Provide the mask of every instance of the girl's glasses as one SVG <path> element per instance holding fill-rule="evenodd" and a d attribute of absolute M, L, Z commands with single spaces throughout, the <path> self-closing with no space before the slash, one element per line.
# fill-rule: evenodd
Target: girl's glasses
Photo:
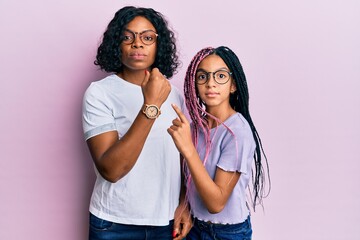
<path fill-rule="evenodd" d="M 195 80 L 197 84 L 201 85 L 206 83 L 210 79 L 210 75 L 211 73 L 216 83 L 221 84 L 226 84 L 229 80 L 232 73 L 228 71 L 224 70 L 218 70 L 214 72 L 208 72 L 201 70 L 196 72 Z"/>

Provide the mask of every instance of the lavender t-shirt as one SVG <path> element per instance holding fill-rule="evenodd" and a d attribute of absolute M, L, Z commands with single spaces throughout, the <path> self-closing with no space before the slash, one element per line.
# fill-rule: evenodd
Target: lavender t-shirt
<path fill-rule="evenodd" d="M 210 221 L 214 223 L 231 224 L 244 222 L 249 214 L 249 210 L 246 203 L 246 194 L 247 188 L 251 174 L 251 169 L 256 145 L 249 125 L 245 118 L 239 112 L 229 117 L 224 123 L 227 127 L 220 125 L 216 128 L 211 129 L 212 147 L 207 160 L 205 166 L 211 178 L 214 179 L 217 167 L 230 172 L 241 172 L 240 178 L 228 200 L 227 204 L 221 212 L 216 214 L 209 213 L 202 201 L 193 182 L 191 183 L 189 191 L 189 198 L 192 214 L 199 219 L 205 221 Z M 198 141 L 197 150 L 202 161 L 205 155 L 205 147 L 204 134 L 200 131 Z"/>

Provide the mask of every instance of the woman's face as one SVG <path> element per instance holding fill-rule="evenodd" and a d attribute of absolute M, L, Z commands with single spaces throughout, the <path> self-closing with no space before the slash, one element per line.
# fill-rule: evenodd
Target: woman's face
<path fill-rule="evenodd" d="M 211 108 L 218 108 L 226 107 L 230 106 L 229 102 L 230 94 L 236 90 L 236 86 L 233 82 L 231 75 L 226 74 L 230 72 L 230 70 L 222 59 L 222 58 L 214 54 L 212 54 L 203 59 L 199 65 L 196 74 L 196 79 L 201 79 L 202 82 L 206 78 L 207 80 L 205 83 L 201 84 L 196 83 L 197 90 L 202 101 L 205 103 L 208 110 Z M 214 72 L 218 81 L 217 83 L 214 78 Z M 219 84 L 218 82 L 225 82 L 224 84 Z M 228 80 L 226 83 L 227 78 Z"/>
<path fill-rule="evenodd" d="M 135 36 L 133 43 L 129 44 L 122 42 L 120 45 L 120 49 L 122 53 L 121 60 L 126 70 L 141 70 L 148 69 L 154 62 L 156 57 L 157 45 L 157 39 L 150 45 L 144 44 L 140 38 L 140 33 L 144 33 L 142 37 L 145 35 L 144 31 L 151 30 L 156 33 L 156 30 L 152 23 L 144 17 L 138 16 L 131 20 L 125 28 L 125 34 L 131 36 Z M 133 32 L 136 35 L 132 35 Z"/>

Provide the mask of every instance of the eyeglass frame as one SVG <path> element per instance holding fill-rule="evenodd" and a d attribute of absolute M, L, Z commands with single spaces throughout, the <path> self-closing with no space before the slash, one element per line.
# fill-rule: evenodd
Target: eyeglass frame
<path fill-rule="evenodd" d="M 139 35 L 140 41 L 145 45 L 149 46 L 155 43 L 156 42 L 158 37 L 159 37 L 158 32 L 157 34 L 154 30 L 148 29 L 150 30 L 145 30 L 141 32 L 134 32 L 128 29 L 125 29 L 124 32 L 128 32 L 132 34 L 133 36 L 133 41 L 129 43 L 125 43 L 124 41 L 124 37 L 125 37 L 124 33 L 122 34 L 121 39 L 122 40 L 121 43 L 123 43 L 127 45 L 133 44 L 135 41 L 137 37 L 137 35 Z M 149 44 L 145 43 L 142 38 L 142 35 L 147 32 L 152 32 L 154 33 L 156 37 L 154 41 L 155 42 L 153 42 Z"/>
<path fill-rule="evenodd" d="M 219 70 L 212 72 L 207 72 L 203 70 L 200 70 L 196 71 L 195 76 L 195 80 L 196 84 L 201 85 L 203 85 L 207 83 L 210 79 L 209 75 L 212 74 L 213 78 L 216 83 L 220 85 L 224 85 L 224 84 L 228 83 L 231 78 L 232 74 L 233 73 L 229 71 L 224 69 L 219 69 Z M 227 81 L 223 83 L 218 82 L 215 77 L 215 74 L 220 71 L 227 72 L 229 75 L 229 77 Z M 198 72 L 201 72 L 205 74 L 206 76 L 206 81 L 203 83 L 198 83 L 196 76 Z"/>

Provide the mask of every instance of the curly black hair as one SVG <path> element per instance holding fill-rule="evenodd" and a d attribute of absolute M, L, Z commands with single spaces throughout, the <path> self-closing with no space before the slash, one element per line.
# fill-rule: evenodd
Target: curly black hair
<path fill-rule="evenodd" d="M 177 52 L 175 35 L 174 32 L 169 29 L 168 24 L 164 16 L 160 13 L 151 8 L 140 8 L 132 6 L 126 6 L 117 11 L 114 17 L 110 22 L 106 30 L 103 35 L 102 42 L 98 48 L 96 59 L 94 62 L 95 65 L 99 66 L 101 70 L 108 72 L 113 72 L 118 73 L 122 71 L 123 67 L 121 60 L 120 44 L 122 40 L 121 37 L 124 30 L 128 23 L 138 16 L 142 16 L 149 20 L 153 25 L 158 33 L 157 50 L 155 61 L 152 67 L 157 67 L 167 78 L 171 78 L 176 71 L 180 64 L 179 58 Z"/>

